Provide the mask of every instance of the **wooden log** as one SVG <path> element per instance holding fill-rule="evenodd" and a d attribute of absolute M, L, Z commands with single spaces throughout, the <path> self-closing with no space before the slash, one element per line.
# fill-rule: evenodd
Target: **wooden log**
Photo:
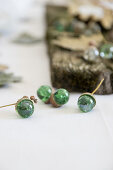
<path fill-rule="evenodd" d="M 47 41 L 48 51 L 50 58 L 51 75 L 51 79 L 53 87 L 58 88 L 65 88 L 70 91 L 83 92 L 92 92 L 103 77 L 105 79 L 103 83 L 99 89 L 97 90 L 96 94 L 109 94 L 113 93 L 113 60 L 111 59 L 103 59 L 99 56 L 96 61 L 91 63 L 87 61 L 85 61 L 83 57 L 84 51 L 84 47 L 87 48 L 86 43 L 85 46 L 84 43 L 80 38 L 81 34 L 77 35 L 73 32 L 60 31 L 56 30 L 53 26 L 53 24 L 56 19 L 57 18 L 61 17 L 62 18 L 67 15 L 66 7 L 57 6 L 47 6 L 47 12 L 46 16 L 47 26 Z M 87 36 L 85 42 L 86 41 L 88 45 L 88 41 L 92 40 L 92 36 L 97 38 L 96 39 L 97 46 L 99 49 L 101 45 L 105 40 L 102 36 L 103 32 L 99 32 L 98 35 L 102 38 L 101 41 L 97 41 L 98 37 L 96 37 L 97 33 L 89 36 Z M 69 45 L 67 44 L 69 39 L 76 39 L 72 42 L 77 43 L 79 43 L 79 47 L 75 44 Z M 66 39 L 66 42 L 62 41 L 62 40 Z M 83 32 L 81 36 L 84 36 Z M 63 12 L 64 9 L 64 14 Z M 104 32 L 105 34 L 105 29 Z M 108 34 L 108 29 L 107 32 Z"/>

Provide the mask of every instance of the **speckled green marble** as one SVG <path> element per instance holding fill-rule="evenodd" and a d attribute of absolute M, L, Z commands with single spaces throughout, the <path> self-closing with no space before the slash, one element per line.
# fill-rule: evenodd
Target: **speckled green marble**
<path fill-rule="evenodd" d="M 65 28 L 63 24 L 57 21 L 54 23 L 54 27 L 57 31 L 61 32 L 65 30 Z"/>
<path fill-rule="evenodd" d="M 101 47 L 100 52 L 100 56 L 103 58 L 109 59 L 113 58 L 113 45 L 109 44 L 105 44 Z"/>
<path fill-rule="evenodd" d="M 44 85 L 40 87 L 37 91 L 37 95 L 43 102 L 47 102 L 49 100 L 52 93 L 52 90 L 50 86 Z"/>
<path fill-rule="evenodd" d="M 84 94 L 80 96 L 78 100 L 78 105 L 79 109 L 83 112 L 89 112 L 95 107 L 96 103 L 96 102 L 93 96 L 89 94 Z"/>
<path fill-rule="evenodd" d="M 16 106 L 16 110 L 20 116 L 24 117 L 22 118 L 27 118 L 31 116 L 33 114 L 34 110 L 34 106 L 33 102 L 29 99 L 22 99 L 21 101 L 20 99 L 20 103 L 19 101 Z"/>
<path fill-rule="evenodd" d="M 61 105 L 63 105 L 67 103 L 69 99 L 69 92 L 67 90 L 63 89 L 59 89 L 54 93 L 53 98 L 54 96 L 54 102 L 55 100 L 56 104 Z"/>

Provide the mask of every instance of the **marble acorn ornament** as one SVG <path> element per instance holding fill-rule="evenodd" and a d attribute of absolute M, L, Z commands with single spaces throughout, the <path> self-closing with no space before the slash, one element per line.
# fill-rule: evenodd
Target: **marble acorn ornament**
<path fill-rule="evenodd" d="M 69 99 L 69 92 L 65 89 L 61 88 L 54 92 L 53 94 L 52 89 L 50 86 L 44 85 L 40 87 L 37 91 L 37 95 L 40 99 L 41 100 L 46 104 L 50 103 L 55 107 L 59 107 L 67 103 Z"/>
<path fill-rule="evenodd" d="M 105 44 L 101 46 L 100 53 L 100 57 L 104 58 L 105 59 L 113 59 L 113 44 Z"/>
<path fill-rule="evenodd" d="M 32 96 L 29 98 L 26 96 L 24 96 L 15 103 L 7 105 L 1 106 L 0 107 L 1 108 L 10 106 L 15 105 L 15 109 L 20 116 L 24 118 L 27 118 L 31 116 L 34 112 L 34 103 L 37 103 L 37 99 L 34 98 L 36 97 Z"/>
<path fill-rule="evenodd" d="M 37 95 L 41 101 L 42 100 L 45 104 L 48 104 L 50 102 L 50 98 L 52 94 L 52 88 L 50 86 L 46 85 L 44 85 L 40 86 L 40 87 L 37 91 Z"/>
<path fill-rule="evenodd" d="M 95 62 L 93 61 L 97 60 L 98 55 L 99 57 L 99 52 L 97 48 L 93 45 L 91 46 L 90 44 L 89 48 L 88 48 L 85 50 L 83 58 L 87 61 L 91 62 Z"/>
<path fill-rule="evenodd" d="M 59 89 L 54 93 L 52 94 L 50 100 L 51 104 L 55 107 L 59 107 L 67 103 L 69 99 L 69 92 L 65 89 L 61 88 Z"/>
<path fill-rule="evenodd" d="M 93 95 L 98 89 L 101 85 L 103 83 L 104 79 L 103 78 L 95 90 L 91 93 L 83 93 L 78 99 L 78 106 L 81 111 L 86 113 L 91 111 L 95 106 L 96 104 L 96 100 Z"/>

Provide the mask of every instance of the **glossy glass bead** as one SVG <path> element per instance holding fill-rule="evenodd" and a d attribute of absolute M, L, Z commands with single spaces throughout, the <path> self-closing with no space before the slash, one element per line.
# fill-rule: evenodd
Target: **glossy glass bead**
<path fill-rule="evenodd" d="M 101 47 L 100 52 L 100 56 L 103 58 L 108 59 L 112 59 L 113 57 L 113 45 L 109 44 L 105 44 Z"/>
<path fill-rule="evenodd" d="M 33 114 L 34 110 L 34 106 L 33 102 L 29 99 L 23 99 L 19 101 L 18 101 L 16 106 L 16 110 L 20 116 L 24 117 L 22 118 L 27 118 L 31 116 Z"/>
<path fill-rule="evenodd" d="M 79 109 L 83 112 L 89 112 L 95 107 L 96 103 L 96 102 L 95 98 L 91 95 L 87 93 L 86 94 L 82 94 L 79 98 L 78 101 L 78 105 Z"/>
<path fill-rule="evenodd" d="M 97 48 L 93 46 L 89 47 L 89 48 L 85 50 L 84 57 L 85 60 L 90 61 L 92 62 L 96 60 L 99 55 L 99 52 Z"/>
<path fill-rule="evenodd" d="M 60 20 L 59 21 L 55 21 L 53 25 L 54 25 L 55 30 L 59 31 L 60 32 L 64 31 L 65 30 L 65 26 L 64 21 Z"/>
<path fill-rule="evenodd" d="M 43 102 L 47 102 L 49 100 L 52 93 L 52 90 L 50 86 L 44 85 L 40 87 L 37 91 L 37 95 Z"/>
<path fill-rule="evenodd" d="M 54 94 L 53 96 L 54 100 L 56 103 L 57 104 L 61 106 L 62 105 L 66 104 L 68 102 L 69 98 L 69 92 L 65 89 L 58 89 Z"/>

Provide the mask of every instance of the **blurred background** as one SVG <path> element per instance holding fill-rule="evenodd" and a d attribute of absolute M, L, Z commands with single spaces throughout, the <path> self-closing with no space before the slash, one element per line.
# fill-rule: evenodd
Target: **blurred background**
<path fill-rule="evenodd" d="M 45 4 L 50 3 L 64 4 L 68 2 L 68 0 L 57 0 L 57 2 L 54 0 L 23 0 L 15 1 L 17 0 L 0 0 L 0 33 L 5 33 L 3 34 L 10 32 L 11 34 L 12 30 L 15 31 L 18 29 L 17 24 L 18 21 L 27 19 L 26 20 L 30 18 L 35 19 L 36 17 L 35 12 L 38 16 L 38 10 L 45 5 Z M 34 16 L 31 15 L 33 15 L 32 10 L 34 10 Z"/>

